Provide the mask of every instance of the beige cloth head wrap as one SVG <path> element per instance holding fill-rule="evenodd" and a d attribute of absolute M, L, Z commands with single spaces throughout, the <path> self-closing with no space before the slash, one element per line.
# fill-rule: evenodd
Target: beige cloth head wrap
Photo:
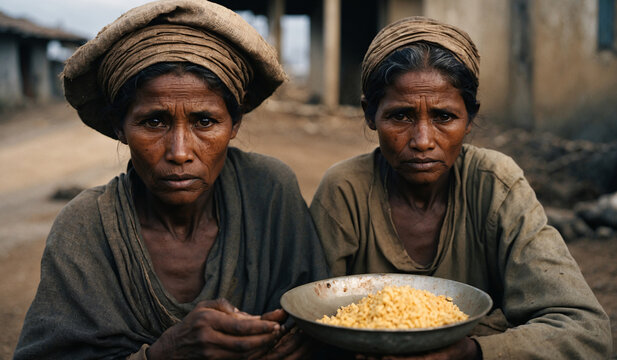
<path fill-rule="evenodd" d="M 406 47 L 414 43 L 422 41 L 436 44 L 452 52 L 474 75 L 477 83 L 479 76 L 479 55 L 476 47 L 467 33 L 453 26 L 431 19 L 423 17 L 408 17 L 395 22 L 382 29 L 376 36 L 371 43 L 364 58 L 362 65 L 362 91 L 366 93 L 368 79 L 372 73 L 382 61 L 395 51 Z"/>
<path fill-rule="evenodd" d="M 278 60 L 276 52 L 258 33 L 254 28 L 234 12 L 220 5 L 203 0 L 160 0 L 132 9 L 101 30 L 97 36 L 80 48 L 68 59 L 62 74 L 66 99 L 78 112 L 83 122 L 105 135 L 116 138 L 111 119 L 106 118 L 105 109 L 128 79 L 149 66 L 161 62 L 188 62 L 202 66 L 216 74 L 231 92 L 246 113 L 258 106 L 287 78 Z"/>
<path fill-rule="evenodd" d="M 103 59 L 98 72 L 98 80 L 101 85 L 103 92 L 110 101 L 114 100 L 119 90 L 126 81 L 147 67 L 160 62 L 187 62 L 200 65 L 212 71 L 226 86 L 231 92 L 239 104 L 243 103 L 247 86 L 253 76 L 252 68 L 248 66 L 247 61 L 233 47 L 211 34 L 182 25 L 162 24 L 146 27 L 128 35 L 116 43 Z"/>

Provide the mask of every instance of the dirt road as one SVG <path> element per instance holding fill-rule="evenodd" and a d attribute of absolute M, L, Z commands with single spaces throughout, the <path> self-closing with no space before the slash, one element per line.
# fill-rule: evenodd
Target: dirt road
<path fill-rule="evenodd" d="M 105 183 L 125 167 L 129 152 L 126 148 L 82 125 L 73 110 L 63 103 L 3 115 L 5 119 L 0 122 L 0 272 L 0 318 L 3 330 L 0 334 L 0 359 L 9 359 L 14 350 L 25 313 L 34 295 L 39 278 L 39 265 L 46 235 L 54 218 L 64 203 L 50 200 L 50 195 L 59 187 L 75 186 L 88 187 Z M 335 116 L 324 113 L 321 109 L 294 103 L 270 101 L 261 109 L 245 118 L 238 139 L 232 141 L 232 145 L 248 150 L 275 156 L 290 165 L 297 175 L 304 196 L 309 202 L 325 170 L 337 161 L 372 150 L 376 144 L 365 132 L 358 109 L 344 109 Z M 617 318 L 617 267 L 613 258 L 617 251 L 617 240 L 608 240 L 601 242 L 588 240 L 571 244 L 571 250 L 601 302 L 612 315 L 613 333 L 615 339 Z"/>

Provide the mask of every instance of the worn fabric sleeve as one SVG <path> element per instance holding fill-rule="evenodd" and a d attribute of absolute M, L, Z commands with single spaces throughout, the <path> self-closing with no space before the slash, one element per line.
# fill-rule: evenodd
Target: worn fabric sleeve
<path fill-rule="evenodd" d="M 358 215 L 354 213 L 355 205 L 352 204 L 357 200 L 353 198 L 350 200 L 344 190 L 335 181 L 331 181 L 326 177 L 322 182 L 313 198 L 310 208 L 310 211 L 316 226 L 319 237 L 323 246 L 327 261 L 333 276 L 342 276 L 348 274 L 350 265 L 359 247 L 359 237 L 354 229 L 353 220 Z"/>
<path fill-rule="evenodd" d="M 476 338 L 481 347 L 484 359 L 529 359 L 533 358 L 554 359 L 600 359 L 607 358 L 611 350 L 610 328 L 608 318 L 587 284 L 559 233 L 547 224 L 546 216 L 531 187 L 523 177 L 508 188 L 503 201 L 490 216 L 487 223 L 487 241 L 496 241 L 492 256 L 497 256 L 498 272 L 503 284 L 502 309 L 507 319 L 514 327 L 500 334 Z"/>

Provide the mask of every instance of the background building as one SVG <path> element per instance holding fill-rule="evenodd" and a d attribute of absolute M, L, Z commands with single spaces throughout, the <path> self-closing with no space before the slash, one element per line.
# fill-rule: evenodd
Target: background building
<path fill-rule="evenodd" d="M 565 137 L 607 141 L 617 138 L 617 72 L 616 11 L 615 0 L 336 0 L 215 0 L 235 10 L 249 10 L 269 17 L 270 38 L 280 48 L 280 17 L 284 14 L 304 14 L 310 17 L 310 62 L 309 87 L 315 99 L 331 107 L 340 104 L 358 104 L 360 95 L 360 63 L 371 40 L 382 27 L 391 22 L 406 16 L 423 15 L 450 23 L 467 31 L 478 47 L 481 55 L 480 88 L 481 114 L 485 121 L 498 121 L 531 130 L 548 130 Z"/>
<path fill-rule="evenodd" d="M 44 102 L 62 94 L 58 77 L 63 67 L 61 59 L 50 57 L 49 45 L 53 41 L 56 49 L 75 48 L 87 40 L 83 37 L 59 30 L 39 26 L 27 20 L 10 17 L 0 11 L 0 108 L 9 107 L 29 102 Z M 57 50 L 56 55 L 62 56 Z"/>

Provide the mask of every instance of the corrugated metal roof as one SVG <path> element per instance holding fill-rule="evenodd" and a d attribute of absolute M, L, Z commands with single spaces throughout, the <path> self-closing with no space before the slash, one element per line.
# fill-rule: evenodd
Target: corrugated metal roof
<path fill-rule="evenodd" d="M 61 41 L 82 44 L 89 40 L 85 37 L 70 33 L 61 29 L 49 28 L 38 25 L 26 19 L 20 18 L 14 18 L 7 15 L 0 11 L 0 34 L 11 34 L 26 38 L 33 38 L 51 40 L 57 40 Z"/>

